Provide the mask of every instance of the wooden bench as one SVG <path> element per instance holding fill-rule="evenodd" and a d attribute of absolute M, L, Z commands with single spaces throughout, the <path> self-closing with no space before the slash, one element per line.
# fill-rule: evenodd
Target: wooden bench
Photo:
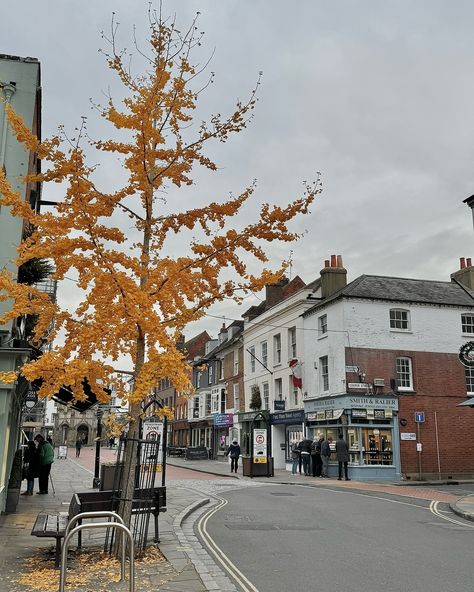
<path fill-rule="evenodd" d="M 64 512 L 54 513 L 40 512 L 37 517 L 32 529 L 31 535 L 39 537 L 56 538 L 55 563 L 55 567 L 59 569 L 61 556 L 61 542 L 64 536 L 67 525 L 70 519 L 78 514 L 82 511 L 74 495 L 69 506 L 69 512 Z"/>
<path fill-rule="evenodd" d="M 120 501 L 117 492 L 109 491 L 99 491 L 79 493 L 74 494 L 71 500 L 68 512 L 55 513 L 39 512 L 31 532 L 32 536 L 56 538 L 55 567 L 60 566 L 62 540 L 68 523 L 72 517 L 84 512 L 102 511 L 107 510 L 118 512 Z M 154 541 L 159 543 L 159 531 L 158 518 L 160 513 L 166 512 L 166 486 L 162 486 L 151 489 L 135 490 L 131 513 L 136 514 L 148 512 L 152 513 L 154 517 L 155 534 Z M 78 532 L 78 547 L 82 546 L 82 532 Z M 79 520 L 78 525 L 83 521 Z"/>
<path fill-rule="evenodd" d="M 168 456 L 184 456 L 186 453 L 186 447 L 170 446 L 167 447 Z"/>

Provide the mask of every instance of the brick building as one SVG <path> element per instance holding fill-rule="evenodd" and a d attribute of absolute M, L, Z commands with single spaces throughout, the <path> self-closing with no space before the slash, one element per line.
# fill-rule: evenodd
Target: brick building
<path fill-rule="evenodd" d="M 474 475 L 474 411 L 458 405 L 474 394 L 474 369 L 464 368 L 459 359 L 459 348 L 474 337 L 474 270 L 470 260 L 461 259 L 461 268 L 446 282 L 364 275 L 346 285 L 346 270 L 334 260 L 327 261 L 322 273 L 322 291 L 320 301 L 304 313 L 305 341 L 304 379 L 307 391 L 305 399 L 306 422 L 309 434 L 323 433 L 334 438 L 342 431 L 350 446 L 353 476 L 364 479 L 407 477 L 412 479 L 447 478 Z"/>

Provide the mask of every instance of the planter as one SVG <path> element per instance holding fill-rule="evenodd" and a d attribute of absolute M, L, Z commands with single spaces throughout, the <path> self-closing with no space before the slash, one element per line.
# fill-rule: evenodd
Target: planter
<path fill-rule="evenodd" d="M 268 458 L 266 464 L 260 463 L 253 463 L 253 459 L 250 457 L 242 457 L 242 462 L 243 476 L 254 477 L 274 477 L 274 461 L 273 457 Z"/>

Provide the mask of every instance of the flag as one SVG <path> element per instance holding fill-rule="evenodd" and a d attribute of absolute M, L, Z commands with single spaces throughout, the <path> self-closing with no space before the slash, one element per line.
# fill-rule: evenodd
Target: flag
<path fill-rule="evenodd" d="M 289 366 L 292 372 L 293 385 L 297 388 L 302 389 L 302 372 L 301 363 L 297 359 L 293 359 L 289 361 Z"/>

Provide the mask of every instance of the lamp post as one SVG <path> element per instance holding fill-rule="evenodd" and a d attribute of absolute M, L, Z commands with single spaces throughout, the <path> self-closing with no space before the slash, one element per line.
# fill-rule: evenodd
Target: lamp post
<path fill-rule="evenodd" d="M 100 479 L 99 475 L 100 465 L 100 451 L 101 447 L 102 427 L 102 423 L 103 409 L 99 406 L 96 413 L 97 419 L 96 441 L 95 460 L 94 473 L 93 484 L 93 488 L 100 488 Z"/>

